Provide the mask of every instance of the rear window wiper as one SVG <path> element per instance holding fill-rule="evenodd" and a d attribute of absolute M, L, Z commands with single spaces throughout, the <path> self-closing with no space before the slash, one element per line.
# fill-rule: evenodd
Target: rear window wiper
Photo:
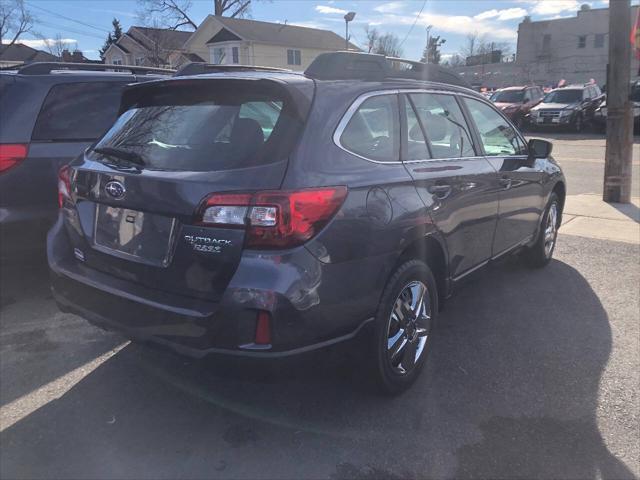
<path fill-rule="evenodd" d="M 142 157 L 138 153 L 128 150 L 118 148 L 110 147 L 100 147 L 92 149 L 96 153 L 124 160 L 134 164 L 142 166 L 146 165 L 146 163 Z"/>

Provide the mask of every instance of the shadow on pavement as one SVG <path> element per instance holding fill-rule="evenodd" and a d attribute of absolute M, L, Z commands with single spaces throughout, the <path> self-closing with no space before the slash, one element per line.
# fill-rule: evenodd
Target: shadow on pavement
<path fill-rule="evenodd" d="M 632 473 L 608 451 L 598 430 L 595 415 L 600 377 L 611 351 L 611 331 L 605 310 L 585 279 L 574 268 L 556 260 L 544 270 L 531 272 L 512 260 L 481 275 L 446 305 L 428 366 L 413 389 L 394 399 L 373 394 L 351 345 L 320 355 L 265 365 L 217 359 L 194 361 L 138 345 L 130 345 L 95 370 L 58 400 L 54 400 L 1 433 L 0 476 L 31 478 L 325 478 L 340 479 L 407 478 L 633 478 Z"/>

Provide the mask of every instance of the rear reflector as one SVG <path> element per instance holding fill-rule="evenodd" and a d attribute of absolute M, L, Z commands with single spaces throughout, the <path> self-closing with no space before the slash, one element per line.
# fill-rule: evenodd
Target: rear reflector
<path fill-rule="evenodd" d="M 70 171 L 70 167 L 67 165 L 62 166 L 58 173 L 58 204 L 60 209 L 64 206 L 65 200 L 71 200 L 71 190 Z"/>
<path fill-rule="evenodd" d="M 26 158 L 28 151 L 28 144 L 0 144 L 0 173 L 3 173 L 17 165 Z"/>
<path fill-rule="evenodd" d="M 256 326 L 255 339 L 254 343 L 257 345 L 271 345 L 270 318 L 270 314 L 265 311 L 259 311 L 258 313 Z"/>
<path fill-rule="evenodd" d="M 266 191 L 253 194 L 235 193 L 218 193 L 209 195 L 203 204 L 197 223 L 210 226 L 247 228 L 246 246 L 252 248 L 276 249 L 289 248 L 303 244 L 315 235 L 327 224 L 340 208 L 347 195 L 347 188 L 342 186 L 292 191 Z"/>

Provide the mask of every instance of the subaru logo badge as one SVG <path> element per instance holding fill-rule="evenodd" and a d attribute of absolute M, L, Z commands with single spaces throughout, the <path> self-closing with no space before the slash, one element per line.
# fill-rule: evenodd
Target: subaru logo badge
<path fill-rule="evenodd" d="M 120 182 L 116 180 L 112 180 L 107 182 L 104 188 L 107 194 L 108 194 L 115 199 L 122 199 L 126 192 L 124 185 Z"/>

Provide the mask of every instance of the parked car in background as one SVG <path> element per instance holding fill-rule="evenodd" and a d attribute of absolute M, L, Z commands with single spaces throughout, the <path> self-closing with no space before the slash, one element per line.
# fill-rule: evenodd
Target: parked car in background
<path fill-rule="evenodd" d="M 264 358 L 294 355 L 346 340 L 372 329 L 366 363 L 383 389 L 396 394 L 414 382 L 437 335 L 433 329 L 442 302 L 464 278 L 481 267 L 508 254 L 521 251 L 530 266 L 546 266 L 553 253 L 566 192 L 562 171 L 550 156 L 551 144 L 541 139 L 528 142 L 487 99 L 467 88 L 461 78 L 441 67 L 365 54 L 341 52 L 319 55 L 304 74 L 256 67 L 189 66 L 172 79 L 131 86 L 124 92 L 121 116 L 96 144 L 59 173 L 60 215 L 47 240 L 54 297 L 62 310 L 74 312 L 99 325 L 197 357 L 213 353 Z M 395 70 L 398 63 L 409 63 L 409 70 Z"/>
<path fill-rule="evenodd" d="M 548 93 L 539 104 L 531 109 L 530 116 L 530 123 L 536 127 L 569 129 L 580 133 L 586 124 L 593 121 L 596 110 L 602 101 L 603 95 L 599 87 L 593 83 L 587 85 L 572 85 L 555 89 Z"/>
<path fill-rule="evenodd" d="M 531 109 L 541 101 L 544 95 L 541 88 L 537 86 L 514 86 L 498 90 L 491 95 L 491 99 L 494 103 L 517 127 L 522 128 L 526 122 L 527 116 Z"/>
<path fill-rule="evenodd" d="M 13 70 L 0 70 L 0 206 L 0 256 L 6 256 L 39 248 L 44 254 L 45 236 L 57 216 L 57 173 L 60 167 L 79 155 L 111 126 L 117 117 L 122 90 L 127 84 L 162 78 L 161 74 L 173 71 L 139 67 L 86 64 L 33 63 Z M 117 72 L 107 70 L 112 68 L 125 69 Z"/>
<path fill-rule="evenodd" d="M 630 97 L 632 102 L 633 114 L 634 130 L 640 134 L 640 80 L 634 80 L 631 85 L 631 92 Z M 597 108 L 594 115 L 594 124 L 598 130 L 603 132 L 606 131 L 607 116 L 608 112 L 607 107 L 606 94 Z"/>

